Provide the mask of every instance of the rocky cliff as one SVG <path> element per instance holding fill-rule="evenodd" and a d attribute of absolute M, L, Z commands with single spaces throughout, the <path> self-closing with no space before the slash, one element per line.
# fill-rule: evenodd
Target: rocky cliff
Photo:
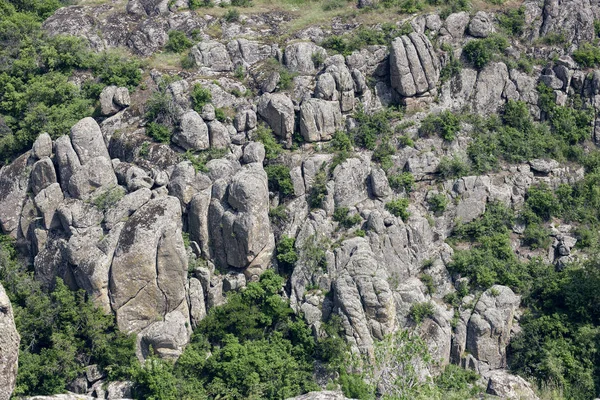
<path fill-rule="evenodd" d="M 187 1 L 128 0 L 60 8 L 43 25 L 49 34 L 72 34 L 86 39 L 94 50 L 122 47 L 143 58 L 162 51 L 174 29 L 198 37 L 189 53 L 193 68 L 148 67 L 144 72 L 146 90 L 110 86 L 101 91 L 99 116 L 83 119 L 55 140 L 41 131 L 31 150 L 0 169 L 0 227 L 31 257 L 36 277 L 50 287 L 58 276 L 73 289 L 82 288 L 104 311 L 115 314 L 120 330 L 138 335 L 138 357 L 146 358 L 151 347 L 159 356 L 176 359 L 189 341 L 192 330 L 210 309 L 226 302 L 227 292 L 240 290 L 270 267 L 284 271 L 274 254 L 282 237 L 294 238 L 298 257 L 285 289 L 293 309 L 305 319 L 318 336 L 322 323 L 334 315 L 340 316 L 346 339 L 353 349 L 369 354 L 375 342 L 400 329 L 417 329 L 442 367 L 451 362 L 477 371 L 487 384 L 489 393 L 508 398 L 536 398 L 526 380 L 508 374 L 506 349 L 519 324 L 521 297 L 507 286 L 495 285 L 476 296 L 465 294 L 456 310 L 444 303 L 445 296 L 457 292 L 462 279 L 447 272 L 455 251 L 446 241 L 458 222 L 467 223 L 480 217 L 492 201 L 517 209 L 523 205 L 528 188 L 543 183 L 553 188 L 583 179 L 582 166 L 539 159 L 507 164 L 486 174 L 448 178 L 438 175 L 444 159 L 464 158 L 476 124 L 462 121 L 454 140 L 420 134 L 421 123 L 430 112 L 472 113 L 487 116 L 500 112 L 508 100 L 522 101 L 537 119 L 545 116 L 539 105 L 538 82 L 546 83 L 559 106 L 576 96 L 596 111 L 599 106 L 600 72 L 583 70 L 569 56 L 582 43 L 594 40 L 594 16 L 600 17 L 600 7 L 586 0 L 524 2 L 525 28 L 496 58 L 481 68 L 468 64 L 448 78 L 443 72 L 474 38 L 487 38 L 499 31 L 499 10 L 451 13 L 442 19 L 437 13 L 398 16 L 395 26 L 409 28 L 386 45 L 372 45 L 341 55 L 323 47 L 326 37 L 357 29 L 356 24 L 335 20 L 283 34 L 283 23 L 295 17 L 278 11 L 243 13 L 239 21 L 226 21 L 205 13 L 187 10 Z M 396 103 L 406 110 L 402 120 L 389 117 L 393 131 L 413 140 L 390 156 L 388 165 L 382 167 L 379 153 L 358 146 L 339 160 L 329 146 L 337 131 L 354 132 L 360 124 L 356 112 L 375 113 Z M 156 143 L 147 136 L 148 122 L 143 118 L 149 90 L 162 90 L 173 110 L 174 130 L 171 144 Z M 547 263 L 558 263 L 571 256 L 576 240 L 568 229 L 557 225 L 552 232 L 554 243 L 542 256 Z M 0 375 L 14 378 L 16 367 L 14 352 L 6 352 L 2 340 L 19 341 L 12 323 L 0 341 Z M 291 188 L 284 197 L 269 180 L 268 165 L 287 166 Z M 410 172 L 415 180 L 413 191 L 390 187 L 391 171 Z M 266 126 L 286 150 L 270 156 L 260 136 Z M 410 317 L 413 305 L 428 302 L 434 307 L 430 317 L 418 324 Z M 196 84 L 210 91 L 210 103 L 195 108 L 191 94 Z M 217 149 L 222 152 L 199 169 L 189 154 Z M 548 45 L 538 39 L 554 33 L 566 34 L 564 47 Z M 545 60 L 527 73 L 516 65 L 525 56 Z M 406 214 L 398 215 L 388 204 L 400 198 L 410 199 Z M 441 193 L 448 202 L 440 213 L 432 210 L 431 198 Z M 347 228 L 335 214 L 341 208 L 358 221 Z M 530 250 L 522 248 L 516 232 L 511 245 L 525 258 Z M 0 299 L 0 316 L 10 320 L 10 306 Z M 429 286 L 421 279 L 424 273 L 433 278 Z M 598 131 L 590 129 L 589 141 L 595 141 Z M 225 117 L 215 115 L 215 111 L 228 110 Z"/>

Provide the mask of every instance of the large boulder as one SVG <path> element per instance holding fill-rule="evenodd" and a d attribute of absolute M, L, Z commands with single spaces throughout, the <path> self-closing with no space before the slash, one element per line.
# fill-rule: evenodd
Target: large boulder
<path fill-rule="evenodd" d="M 111 307 L 116 313 L 119 329 L 129 333 L 138 333 L 139 342 L 138 349 L 145 357 L 151 345 L 159 355 L 172 356 L 179 355 L 189 337 L 189 312 L 186 298 L 187 260 L 182 236 L 181 207 L 178 198 L 166 196 L 148 201 L 129 218 L 123 228 L 115 252 L 110 273 L 109 285 L 111 296 Z"/>
<path fill-rule="evenodd" d="M 204 41 L 191 48 L 190 54 L 194 59 L 197 66 L 204 67 L 213 71 L 219 72 L 232 71 L 233 69 L 233 65 L 226 47 L 224 44 L 214 41 Z"/>
<path fill-rule="evenodd" d="M 320 54 L 324 59 L 327 55 L 326 51 L 312 42 L 298 42 L 289 45 L 285 48 L 284 59 L 284 63 L 290 70 L 303 75 L 314 75 L 317 71 L 314 60 L 314 55 Z"/>
<path fill-rule="evenodd" d="M 84 165 L 96 157 L 102 157 L 110 160 L 110 156 L 106 147 L 100 127 L 93 118 L 87 117 L 76 123 L 71 129 L 70 137 L 73 148 L 77 154 L 81 164 Z"/>
<path fill-rule="evenodd" d="M 3 332 L 0 336 L 0 400 L 9 400 L 16 383 L 18 364 L 18 358 L 20 338 L 15 325 L 14 318 L 10 301 L 2 285 L 0 285 L 0 332 Z"/>
<path fill-rule="evenodd" d="M 26 199 L 29 186 L 29 153 L 25 153 L 10 164 L 0 169 L 0 227 L 3 233 L 8 234 L 16 238 L 21 212 Z"/>
<path fill-rule="evenodd" d="M 181 147 L 185 150 L 204 150 L 210 147 L 208 127 L 200 115 L 195 110 L 190 110 L 181 116 L 180 128 L 173 136 L 173 142 Z"/>
<path fill-rule="evenodd" d="M 340 104 L 336 101 L 328 101 L 314 98 L 310 98 L 302 103 L 300 110 L 300 131 L 304 139 L 309 142 L 313 142 L 330 140 L 335 132 L 342 129 L 344 121 L 340 109 Z"/>
<path fill-rule="evenodd" d="M 405 35 L 395 39 L 392 43 L 390 55 L 390 73 L 392 86 L 401 96 L 408 97 L 422 94 L 435 88 L 439 79 L 440 65 L 439 60 L 430 41 L 424 34 L 419 34 L 414 32 L 409 35 Z"/>
<path fill-rule="evenodd" d="M 486 393 L 508 400 L 539 400 L 538 396 L 534 392 L 531 384 L 521 377 L 513 375 L 504 370 L 496 370 L 485 376 L 489 378 Z"/>
<path fill-rule="evenodd" d="M 268 215 L 269 203 L 269 194 L 267 176 L 260 163 L 251 163 L 246 165 L 234 175 L 228 185 L 222 178 L 213 185 L 212 197 L 208 211 L 208 222 L 211 250 L 217 263 L 224 267 L 233 267 L 243 269 L 247 277 L 258 275 L 266 269 L 270 262 L 274 248 L 274 240 Z"/>
<path fill-rule="evenodd" d="M 292 135 L 294 131 L 295 119 L 294 105 L 292 101 L 286 94 L 280 93 L 266 93 L 261 96 L 258 105 L 258 115 L 266 122 L 276 135 L 291 146 Z"/>

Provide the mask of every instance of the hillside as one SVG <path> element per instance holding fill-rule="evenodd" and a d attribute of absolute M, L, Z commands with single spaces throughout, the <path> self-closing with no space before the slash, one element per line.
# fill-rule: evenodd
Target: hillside
<path fill-rule="evenodd" d="M 360 0 L 356 3 L 339 0 L 0 0 L 0 400 L 12 398 L 199 399 L 593 399 L 600 396 L 600 265 L 598 260 L 600 209 L 600 6 L 588 0 Z"/>

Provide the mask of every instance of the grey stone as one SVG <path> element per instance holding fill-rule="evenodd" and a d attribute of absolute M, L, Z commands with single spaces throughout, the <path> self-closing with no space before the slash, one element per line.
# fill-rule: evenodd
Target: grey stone
<path fill-rule="evenodd" d="M 208 126 L 210 138 L 210 148 L 223 149 L 228 148 L 231 143 L 230 133 L 226 126 L 217 120 L 214 120 L 210 122 L 209 121 Z"/>
<path fill-rule="evenodd" d="M 60 180 L 61 187 L 63 191 L 67 191 L 70 178 L 81 166 L 81 164 L 77 155 L 68 136 L 64 135 L 55 140 L 55 159 L 58 169 L 58 173 Z"/>
<path fill-rule="evenodd" d="M 35 197 L 34 200 L 35 205 L 42 215 L 43 226 L 47 229 L 59 226 L 60 222 L 57 215 L 55 213 L 60 203 L 64 200 L 64 196 L 59 184 L 57 183 L 53 183 L 39 192 Z"/>
<path fill-rule="evenodd" d="M 29 153 L 25 153 L 10 164 L 0 169 L 0 226 L 5 234 L 9 234 L 15 238 L 17 237 L 17 230 L 19 223 L 21 211 L 27 197 L 27 191 L 29 187 L 29 169 L 28 165 Z"/>
<path fill-rule="evenodd" d="M 38 136 L 32 147 L 32 155 L 37 158 L 40 159 L 44 157 L 50 157 L 52 154 L 53 145 L 52 147 L 52 140 L 49 134 L 44 132 Z"/>
<path fill-rule="evenodd" d="M 465 30 L 470 19 L 468 13 L 463 11 L 464 12 L 454 13 L 449 15 L 445 20 L 444 27 L 448 32 L 454 39 L 459 39 L 463 37 Z"/>
<path fill-rule="evenodd" d="M 489 377 L 486 393 L 508 400 L 538 400 L 539 398 L 535 393 L 531 384 L 521 377 L 510 374 L 504 370 L 498 370 L 489 373 L 488 378 Z"/>
<path fill-rule="evenodd" d="M 101 111 L 102 115 L 109 116 L 118 113 L 119 109 L 118 105 L 113 102 L 113 100 L 117 90 L 117 86 L 106 86 L 102 91 L 100 95 L 100 101 Z"/>
<path fill-rule="evenodd" d="M 72 197 L 81 199 L 101 187 L 107 187 L 117 185 L 117 179 L 112 167 L 111 161 L 105 157 L 100 156 L 91 159 L 74 173 L 69 180 L 68 186 L 68 190 Z"/>
<path fill-rule="evenodd" d="M 342 129 L 343 123 L 340 107 L 338 102 L 312 98 L 303 102 L 300 108 L 300 132 L 306 141 L 311 142 L 329 140 L 336 131 Z"/>
<path fill-rule="evenodd" d="M 88 117 L 81 120 L 71 128 L 70 136 L 73 148 L 78 155 L 80 163 L 84 165 L 96 157 L 102 157 L 110 160 L 107 148 L 106 148 L 100 127 L 93 118 Z"/>
<path fill-rule="evenodd" d="M 529 163 L 532 170 L 542 173 L 547 174 L 551 172 L 555 169 L 559 167 L 559 163 L 557 161 L 550 159 L 551 160 L 539 159 L 529 160 Z"/>
<path fill-rule="evenodd" d="M 0 336 L 0 400 L 9 400 L 15 386 L 18 367 L 18 358 L 20 338 L 16 328 L 11 304 L 4 288 L 0 284 L 0 332 L 3 332 Z"/>
<path fill-rule="evenodd" d="M 390 77 L 392 86 L 401 95 L 407 97 L 425 93 L 435 87 L 439 78 L 439 60 L 428 38 L 422 34 L 412 33 L 408 36 L 403 36 L 393 40 L 390 55 Z"/>
<path fill-rule="evenodd" d="M 181 116 L 180 128 L 173 136 L 173 142 L 186 150 L 190 149 L 193 150 L 203 150 L 208 149 L 210 145 L 209 136 L 209 130 L 205 122 L 196 111 L 190 110 Z"/>
<path fill-rule="evenodd" d="M 263 144 L 259 142 L 249 142 L 244 149 L 243 157 L 242 159 L 245 164 L 257 162 L 262 164 L 265 158 L 265 149 Z"/>
<path fill-rule="evenodd" d="M 483 11 L 478 11 L 473 17 L 470 22 L 468 28 L 470 35 L 479 38 L 485 38 L 494 32 L 493 17 L 489 14 Z"/>
<path fill-rule="evenodd" d="M 374 195 L 381 198 L 390 195 L 392 192 L 386 175 L 384 171 L 380 168 L 372 168 L 370 175 L 371 188 Z"/>
<path fill-rule="evenodd" d="M 208 40 L 210 41 L 202 41 L 191 49 L 190 54 L 194 59 L 197 66 L 207 68 L 211 70 L 219 72 L 232 71 L 233 69 L 233 65 L 228 52 L 226 46 L 218 42 Z"/>
<path fill-rule="evenodd" d="M 266 93 L 261 96 L 258 105 L 258 115 L 267 123 L 274 133 L 289 145 L 291 145 L 292 135 L 294 131 L 295 117 L 294 106 L 291 99 L 286 94 L 280 93 Z"/>
<path fill-rule="evenodd" d="M 315 64 L 313 60 L 313 54 L 320 54 L 325 58 L 327 55 L 326 51 L 322 48 L 311 42 L 298 42 L 286 46 L 284 56 L 284 63 L 290 70 L 305 75 L 314 75 L 316 72 Z"/>
<path fill-rule="evenodd" d="M 42 190 L 57 181 L 56 173 L 52 161 L 49 157 L 44 157 L 35 163 L 32 170 L 31 175 L 31 189 L 34 195 L 36 195 Z"/>

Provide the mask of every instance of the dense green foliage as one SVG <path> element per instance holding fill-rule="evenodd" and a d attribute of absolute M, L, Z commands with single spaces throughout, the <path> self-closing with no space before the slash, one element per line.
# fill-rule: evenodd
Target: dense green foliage
<path fill-rule="evenodd" d="M 99 93 L 105 85 L 135 86 L 141 81 L 140 64 L 134 59 L 128 59 L 114 52 L 96 54 L 89 50 L 81 39 L 64 36 L 49 37 L 40 29 L 41 21 L 65 3 L 57 0 L 41 0 L 30 2 L 0 0 L 0 104 L 0 117 L 9 129 L 0 138 L 0 159 L 7 159 L 31 145 L 40 132 L 47 132 L 54 138 L 66 133 L 81 118 L 92 115 Z M 90 70 L 95 77 L 78 86 L 68 80 L 77 70 Z"/>
<path fill-rule="evenodd" d="M 341 227 L 348 229 L 358 224 L 362 221 L 360 214 L 356 214 L 350 215 L 349 209 L 346 207 L 339 207 L 335 209 L 333 216 L 334 221 L 338 222 Z"/>
<path fill-rule="evenodd" d="M 272 165 L 265 166 L 265 172 L 267 173 L 268 179 L 269 190 L 274 192 L 278 192 L 282 197 L 286 197 L 290 196 L 294 194 L 294 188 L 291 180 L 290 171 L 289 167 L 279 164 Z"/>
<path fill-rule="evenodd" d="M 174 30 L 168 32 L 168 41 L 165 47 L 169 52 L 179 53 L 192 47 L 193 43 L 186 35 L 185 33 L 181 31 Z"/>
<path fill-rule="evenodd" d="M 592 44 L 588 43 L 583 43 L 578 49 L 573 52 L 573 59 L 579 64 L 583 67 L 594 67 L 600 64 L 600 48 Z"/>
<path fill-rule="evenodd" d="M 361 27 L 350 34 L 338 36 L 334 35 L 327 37 L 320 45 L 325 48 L 341 54 L 345 56 L 350 55 L 353 51 L 358 50 L 370 45 L 389 45 L 393 39 L 404 34 L 410 33 L 413 29 L 408 25 L 400 27 L 390 23 L 385 23 L 378 30 Z"/>
<path fill-rule="evenodd" d="M 5 288 L 12 302 L 16 325 L 21 337 L 21 343 L 19 357 L 19 370 L 15 395 L 50 394 L 65 392 L 68 384 L 74 379 L 83 374 L 86 365 L 97 364 L 113 379 L 126 375 L 131 367 L 137 363 L 134 352 L 135 339 L 118 332 L 114 317 L 95 307 L 86 297 L 84 291 L 72 292 L 59 278 L 49 293 L 43 289 L 39 281 L 35 280 L 32 273 L 17 260 L 12 241 L 3 235 L 0 239 L 0 281 Z"/>
<path fill-rule="evenodd" d="M 277 245 L 277 254 L 276 258 L 279 263 L 279 265 L 285 273 L 289 274 L 293 271 L 294 266 L 298 259 L 298 255 L 295 248 L 295 239 L 292 237 L 282 236 L 279 241 Z"/>
<path fill-rule="evenodd" d="M 392 214 L 397 217 L 401 217 L 405 222 L 411 214 L 407 210 L 409 204 L 409 200 L 405 198 L 398 198 L 400 199 L 393 200 L 385 204 L 385 208 Z"/>
<path fill-rule="evenodd" d="M 460 119 L 453 113 L 449 111 L 445 111 L 439 114 L 429 114 L 422 122 L 419 132 L 422 136 L 426 136 L 437 135 L 448 141 L 454 140 L 456 134 L 460 129 Z"/>
<path fill-rule="evenodd" d="M 403 173 L 391 174 L 388 175 L 388 181 L 391 188 L 397 191 L 403 190 L 408 193 L 414 188 L 415 179 L 412 173 L 408 172 L 401 172 Z"/>
<path fill-rule="evenodd" d="M 260 142 L 264 145 L 265 149 L 265 158 L 267 161 L 275 159 L 282 153 L 283 149 L 282 145 L 278 143 L 273 134 L 270 128 L 262 124 L 257 126 L 256 136 L 256 140 Z"/>
<path fill-rule="evenodd" d="M 463 53 L 467 61 L 471 63 L 476 68 L 480 70 L 484 68 L 495 56 L 503 52 L 508 46 L 508 42 L 503 36 L 493 35 L 483 39 L 476 39 L 468 42 L 463 49 Z"/>
<path fill-rule="evenodd" d="M 501 118 L 491 117 L 485 120 L 473 117 L 471 121 L 474 126 L 474 138 L 467 151 L 472 165 L 473 172 L 483 173 L 497 168 L 500 160 L 504 160 L 512 163 L 525 161 L 537 158 L 573 159 L 577 160 L 582 158 L 581 148 L 576 145 L 591 136 L 591 123 L 593 119 L 593 113 L 588 109 L 576 104 L 569 106 L 557 106 L 554 102 L 552 90 L 541 84 L 538 88 L 540 92 L 540 108 L 546 113 L 547 123 L 538 123 L 534 122 L 525 103 L 518 101 L 508 101 L 502 111 Z"/>
<path fill-rule="evenodd" d="M 283 278 L 268 270 L 261 277 L 259 282 L 250 283 L 244 291 L 230 294 L 226 304 L 212 309 L 195 331 L 190 344 L 174 366 L 156 359 L 144 367 L 138 379 L 138 398 L 170 399 L 189 398 L 198 399 L 207 398 L 252 399 L 267 398 L 271 399 L 291 397 L 318 388 L 312 377 L 313 363 L 316 358 L 327 363 L 334 357 L 325 350 L 331 347 L 326 340 L 316 341 L 305 322 L 295 318 L 289 305 L 279 294 L 283 285 Z M 335 349 L 335 355 L 342 349 Z"/>
<path fill-rule="evenodd" d="M 507 10 L 505 13 L 498 15 L 498 21 L 500 26 L 509 34 L 514 36 L 518 36 L 522 34 L 525 26 L 525 7 L 519 7 L 519 8 Z"/>
<path fill-rule="evenodd" d="M 192 106 L 196 112 L 202 112 L 202 107 L 212 101 L 212 95 L 210 91 L 199 84 L 195 84 L 192 89 L 191 96 L 192 102 Z"/>

